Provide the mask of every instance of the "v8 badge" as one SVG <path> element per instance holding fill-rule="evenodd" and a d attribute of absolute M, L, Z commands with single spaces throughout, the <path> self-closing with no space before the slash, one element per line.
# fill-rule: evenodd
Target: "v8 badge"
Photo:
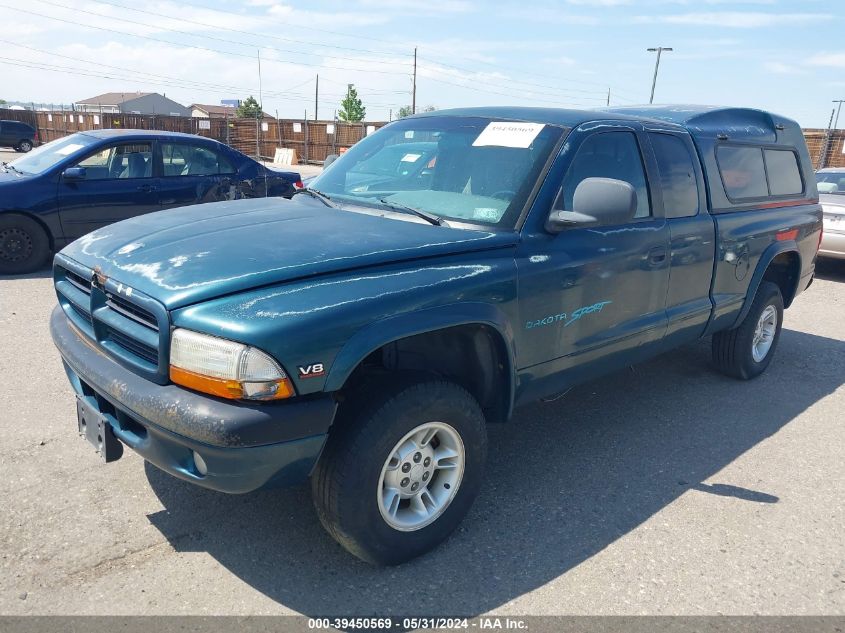
<path fill-rule="evenodd" d="M 298 366 L 299 376 L 302 379 L 318 377 L 325 375 L 324 363 L 315 363 L 307 366 Z"/>

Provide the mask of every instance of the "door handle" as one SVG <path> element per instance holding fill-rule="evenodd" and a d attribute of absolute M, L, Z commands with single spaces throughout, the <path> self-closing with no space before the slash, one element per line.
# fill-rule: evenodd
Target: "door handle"
<path fill-rule="evenodd" d="M 141 185 L 137 187 L 138 192 L 139 191 L 146 192 L 152 192 L 157 190 L 157 186 L 146 184 L 148 185 Z"/>
<path fill-rule="evenodd" d="M 667 256 L 667 251 L 665 247 L 657 247 L 650 250 L 648 256 L 648 260 L 650 264 L 657 265 L 662 263 L 666 260 Z"/>

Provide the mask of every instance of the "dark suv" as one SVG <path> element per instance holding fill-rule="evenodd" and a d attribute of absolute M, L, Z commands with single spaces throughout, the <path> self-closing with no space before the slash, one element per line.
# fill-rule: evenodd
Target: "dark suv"
<path fill-rule="evenodd" d="M 37 139 L 37 132 L 31 125 L 22 122 L 16 121 L 1 120 L 0 123 L 0 147 L 11 147 L 20 152 L 29 152 L 36 145 Z"/>

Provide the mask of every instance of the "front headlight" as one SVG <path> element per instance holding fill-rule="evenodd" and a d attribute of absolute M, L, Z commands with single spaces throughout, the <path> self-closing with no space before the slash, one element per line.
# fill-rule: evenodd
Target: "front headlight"
<path fill-rule="evenodd" d="M 170 379 L 175 383 L 195 390 L 230 399 L 274 400 L 287 398 L 294 394 L 293 386 L 282 369 L 274 359 L 258 349 L 236 342 L 183 329 L 174 329 L 171 339 L 170 364 Z"/>

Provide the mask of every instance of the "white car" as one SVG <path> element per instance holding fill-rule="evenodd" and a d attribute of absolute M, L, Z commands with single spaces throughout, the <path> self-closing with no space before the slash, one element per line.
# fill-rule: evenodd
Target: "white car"
<path fill-rule="evenodd" d="M 845 259 L 845 168 L 827 168 L 816 171 L 816 177 L 820 200 L 824 211 L 823 219 L 824 225 L 823 236 L 819 251 L 819 256 L 841 259 Z"/>

